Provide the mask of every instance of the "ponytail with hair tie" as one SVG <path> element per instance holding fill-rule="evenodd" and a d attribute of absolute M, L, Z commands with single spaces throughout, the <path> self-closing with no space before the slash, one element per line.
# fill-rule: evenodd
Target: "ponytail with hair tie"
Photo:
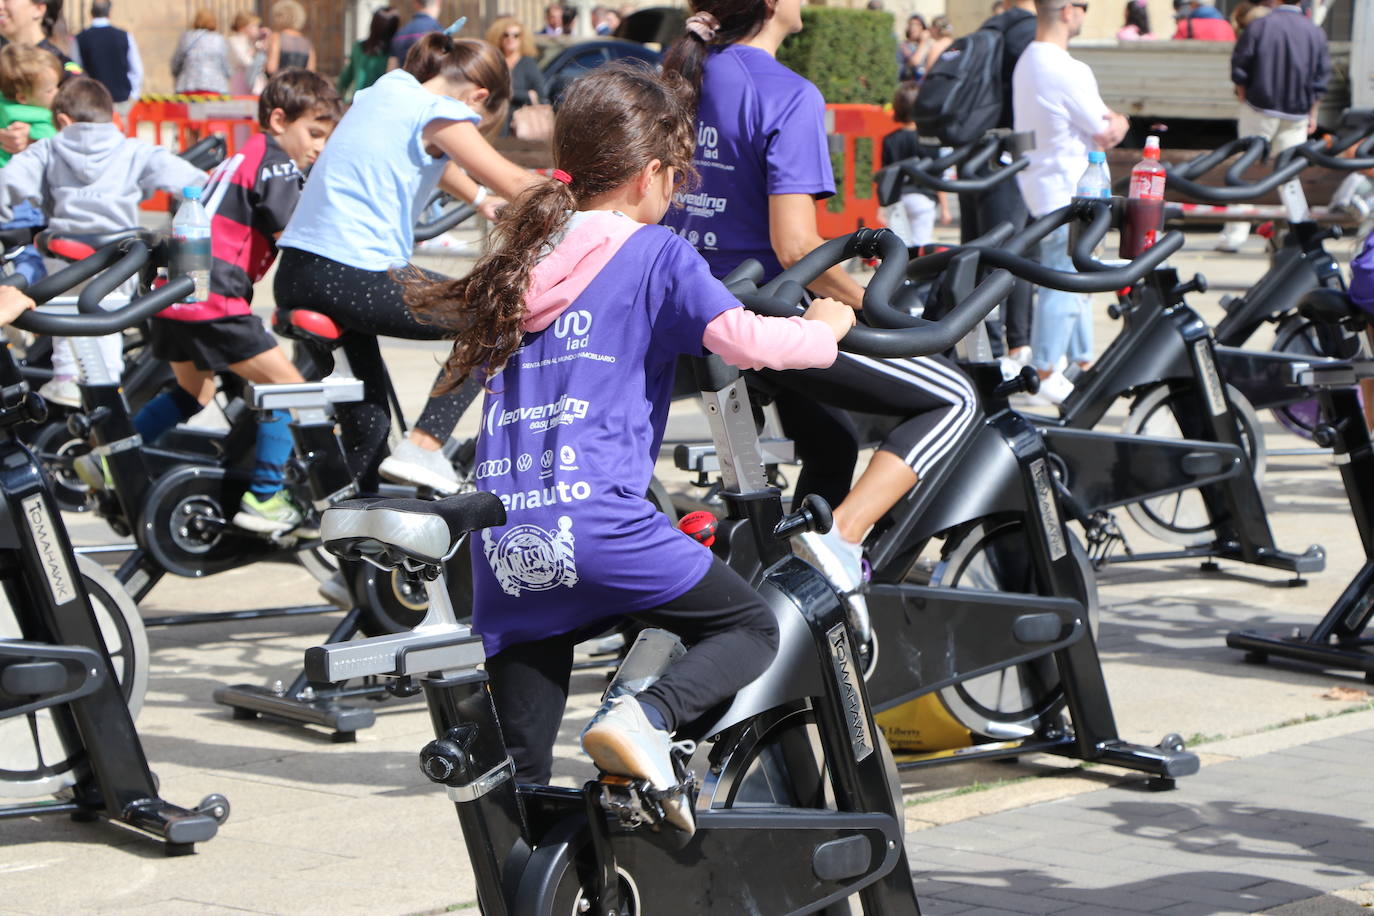
<path fill-rule="evenodd" d="M 714 15 L 705 11 L 698 11 L 685 20 L 685 28 L 704 43 L 709 44 L 714 40 L 720 27 L 720 22 Z"/>

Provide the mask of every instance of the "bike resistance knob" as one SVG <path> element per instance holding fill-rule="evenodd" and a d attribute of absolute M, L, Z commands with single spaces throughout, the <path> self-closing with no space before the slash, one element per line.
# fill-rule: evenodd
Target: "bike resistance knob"
<path fill-rule="evenodd" d="M 420 768 L 427 778 L 436 783 L 446 785 L 459 785 L 466 777 L 471 760 L 468 750 L 475 737 L 476 729 L 471 725 L 451 728 L 445 736 L 432 741 L 420 751 Z"/>
<path fill-rule="evenodd" d="M 678 528 L 690 537 L 707 547 L 711 547 L 715 540 L 718 525 L 718 521 L 714 514 L 705 510 L 697 510 L 684 515 L 678 522 Z"/>
<path fill-rule="evenodd" d="M 827 502 L 820 496 L 813 494 L 804 497 L 802 506 L 797 511 L 783 516 L 773 529 L 773 535 L 781 541 L 804 531 L 811 531 L 822 534 L 828 532 L 833 524 L 832 510 Z"/>

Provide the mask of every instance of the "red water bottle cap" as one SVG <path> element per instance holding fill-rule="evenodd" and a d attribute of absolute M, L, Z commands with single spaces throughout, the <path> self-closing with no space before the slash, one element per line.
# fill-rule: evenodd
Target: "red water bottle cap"
<path fill-rule="evenodd" d="M 718 523 L 716 518 L 710 511 L 698 510 L 687 514 L 678 521 L 678 528 L 690 537 L 708 547 L 714 543 Z"/>

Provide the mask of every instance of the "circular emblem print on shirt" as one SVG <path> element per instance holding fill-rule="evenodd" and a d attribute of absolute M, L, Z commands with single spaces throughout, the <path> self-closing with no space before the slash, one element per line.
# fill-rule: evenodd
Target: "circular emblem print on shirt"
<path fill-rule="evenodd" d="M 525 524 L 514 526 L 494 540 L 490 528 L 483 531 L 484 553 L 491 569 L 503 591 L 517 597 L 522 590 L 539 592 L 562 586 L 571 587 L 578 584 L 571 517 L 560 516 L 557 530 L 547 530 L 534 525 Z"/>

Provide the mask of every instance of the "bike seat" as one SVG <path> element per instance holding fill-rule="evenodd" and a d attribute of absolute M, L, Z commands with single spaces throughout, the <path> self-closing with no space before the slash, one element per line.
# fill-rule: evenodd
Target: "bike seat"
<path fill-rule="evenodd" d="M 333 349 L 340 345 L 344 330 L 331 318 L 319 312 L 303 309 L 278 308 L 273 315 L 272 321 L 273 329 L 278 335 L 303 342 L 313 343 Z"/>
<path fill-rule="evenodd" d="M 1299 303 L 1299 310 L 1302 315 L 1315 322 L 1328 325 L 1337 324 L 1359 311 L 1354 305 L 1344 291 L 1325 287 L 1317 287 L 1304 293 Z"/>
<path fill-rule="evenodd" d="M 73 261 L 78 261 L 90 256 L 100 249 L 116 243 L 131 239 L 149 239 L 151 235 L 147 230 L 138 227 L 102 233 L 61 233 L 49 231 L 40 232 L 35 239 L 39 249 L 45 256 Z"/>
<path fill-rule="evenodd" d="M 459 540 L 469 532 L 506 523 L 505 507 L 495 495 L 487 492 L 475 492 L 433 501 L 414 499 L 357 499 L 344 501 L 326 510 L 321 518 L 320 536 L 327 549 L 344 559 L 357 560 L 365 558 L 384 567 L 394 568 L 407 559 L 429 566 L 441 564 Z"/>

